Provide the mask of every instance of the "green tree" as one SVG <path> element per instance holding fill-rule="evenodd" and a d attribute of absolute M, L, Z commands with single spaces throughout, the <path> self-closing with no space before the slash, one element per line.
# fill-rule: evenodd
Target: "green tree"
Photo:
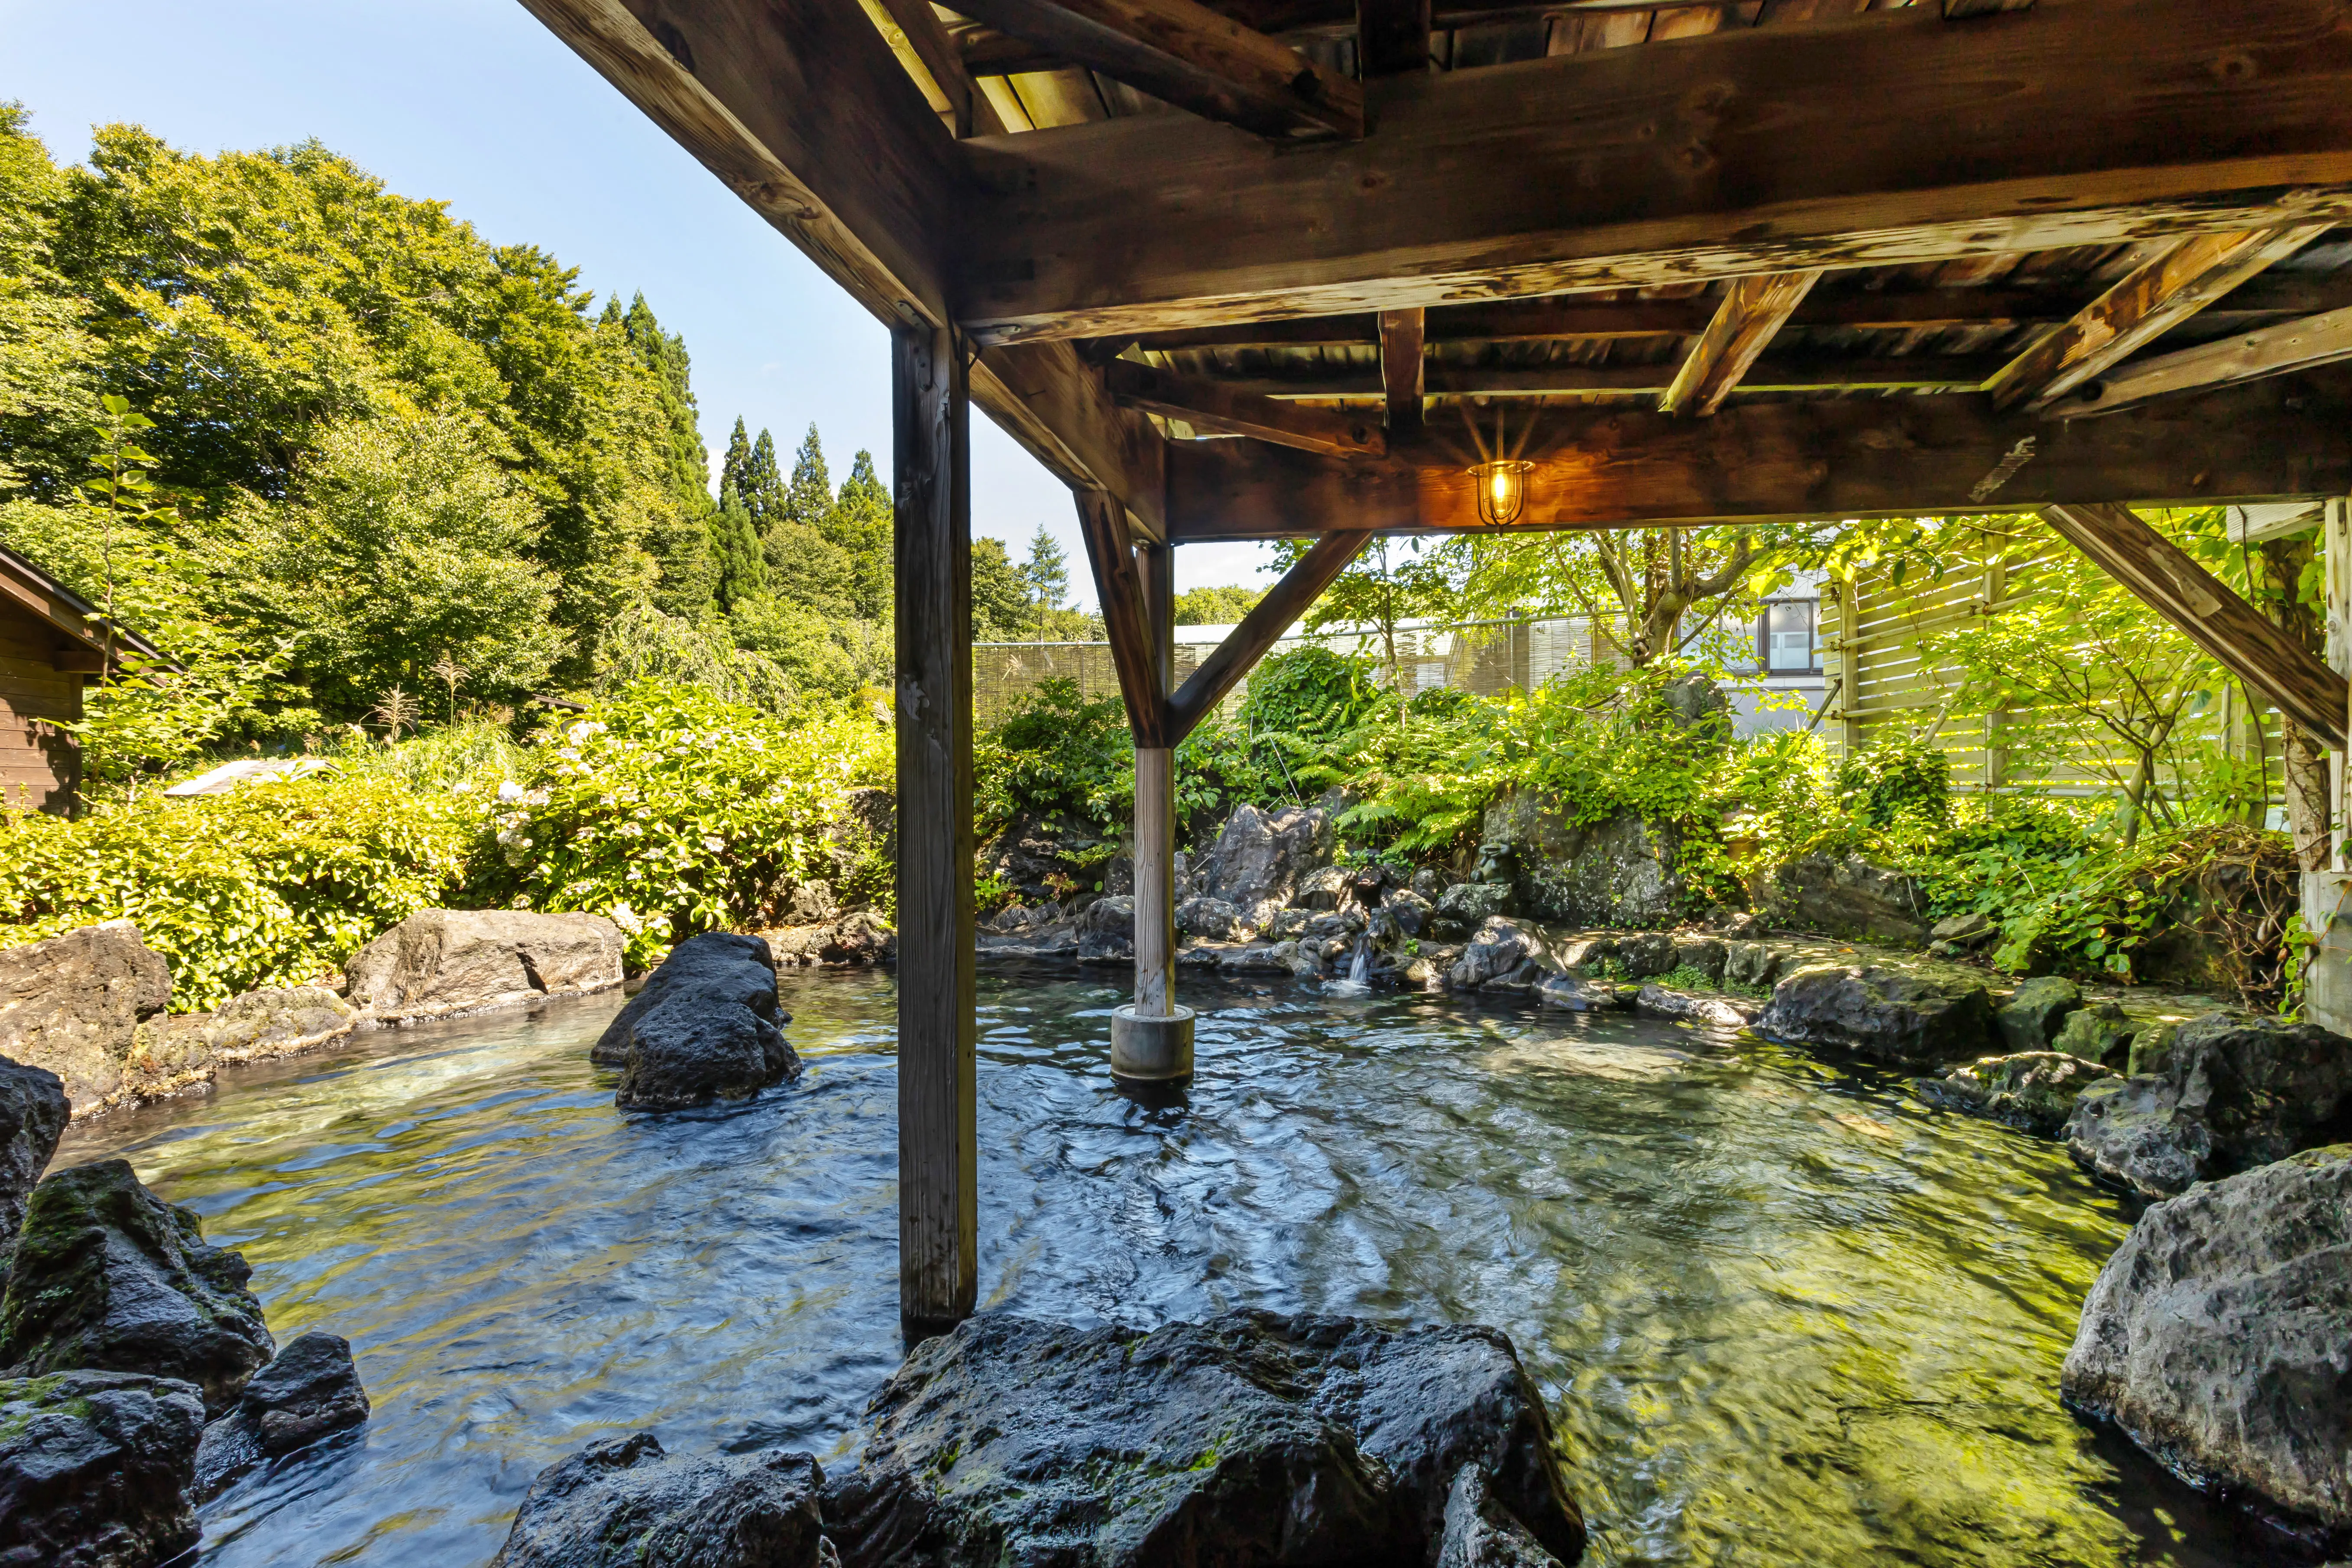
<path fill-rule="evenodd" d="M 651 374 L 665 437 L 666 479 L 671 507 L 657 518 L 646 543 L 660 572 L 653 600 L 666 611 L 696 618 L 709 613 L 719 590 L 718 566 L 711 552 L 714 510 L 709 488 L 709 466 L 690 378 L 690 358 L 682 337 L 664 331 L 641 292 L 622 313 L 615 295 L 607 304 L 606 321 L 618 321 L 634 359 Z"/>
<path fill-rule="evenodd" d="M 731 615 L 743 605 L 765 596 L 768 589 L 767 567 L 757 533 L 739 495 L 731 488 L 724 491 L 709 523 L 710 552 L 715 567 L 715 595 L 720 607 Z"/>
<path fill-rule="evenodd" d="M 99 342 L 85 326 L 89 307 L 68 286 L 57 265 L 54 250 L 57 209 L 66 184 L 43 146 L 26 129 L 27 115 L 20 103 L 0 103 L 0 497 L 20 487 L 37 500 L 64 500 L 103 442 L 97 364 Z"/>
<path fill-rule="evenodd" d="M 857 616 L 878 623 L 889 622 L 894 588 L 894 510 L 890 490 L 877 479 L 870 452 L 859 450 L 827 513 L 822 531 L 826 541 L 846 554 L 851 565 L 850 595 Z"/>
<path fill-rule="evenodd" d="M 1055 613 L 1066 609 L 1070 587 L 1070 574 L 1066 552 L 1042 522 L 1034 532 L 1021 573 L 1029 603 L 1031 629 L 1037 640 L 1044 640 L 1055 630 Z"/>
<path fill-rule="evenodd" d="M 984 536 L 972 540 L 971 574 L 973 641 L 1003 642 L 1019 639 L 1029 630 L 1032 618 L 1029 592 L 1020 571 L 1011 560 L 1002 541 Z"/>
<path fill-rule="evenodd" d="M 812 422 L 800 447 L 780 504 L 781 515 L 805 527 L 822 530 L 834 505 L 834 494 L 817 426 Z"/>
<path fill-rule="evenodd" d="M 1426 548 L 1422 539 L 1392 541 L 1385 536 L 1374 540 L 1327 589 L 1307 614 L 1307 626 L 1318 630 L 1342 625 L 1370 628 L 1379 637 L 1390 691 L 1402 695 L 1404 689 L 1398 640 L 1399 626 L 1407 620 L 1449 615 L 1458 607 L 1458 586 L 1454 572 L 1457 558 L 1444 547 Z M 1304 553 L 1306 546 L 1294 542 L 1284 546 L 1285 564 Z M 1399 721 L 1405 722 L 1405 706 L 1399 702 Z"/>
<path fill-rule="evenodd" d="M 770 432 L 763 428 L 754 442 L 740 483 L 739 493 L 763 537 L 784 515 L 784 490 L 777 463 L 775 447 Z"/>
<path fill-rule="evenodd" d="M 541 522 L 536 502 L 494 459 L 482 434 L 446 416 L 349 423 L 327 433 L 299 473 L 294 503 L 274 518 L 261 559 L 263 613 L 273 615 L 292 644 L 296 673 L 329 707 L 345 713 L 362 712 L 394 686 L 417 690 L 432 679 L 431 666 L 445 657 L 467 669 L 473 691 L 513 701 L 541 685 L 563 650 L 563 637 L 549 617 L 556 590 L 550 574 L 529 560 L 525 546 Z"/>
<path fill-rule="evenodd" d="M 1173 605 L 1173 624 L 1181 626 L 1221 626 L 1237 624 L 1264 596 L 1264 591 L 1237 585 L 1217 585 L 1192 589 L 1176 595 Z"/>
<path fill-rule="evenodd" d="M 719 488 L 722 493 L 730 487 L 740 496 L 749 494 L 752 447 L 744 418 L 740 416 L 735 422 L 723 458 L 719 478 Z"/>

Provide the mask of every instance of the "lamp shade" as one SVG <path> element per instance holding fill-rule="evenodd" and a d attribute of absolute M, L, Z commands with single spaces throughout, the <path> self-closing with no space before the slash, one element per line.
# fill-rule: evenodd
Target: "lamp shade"
<path fill-rule="evenodd" d="M 1517 521 L 1525 510 L 1528 480 L 1534 465 L 1525 460 L 1497 459 L 1478 463 L 1468 470 L 1476 483 L 1479 512 L 1482 521 L 1491 526 L 1507 527 Z"/>

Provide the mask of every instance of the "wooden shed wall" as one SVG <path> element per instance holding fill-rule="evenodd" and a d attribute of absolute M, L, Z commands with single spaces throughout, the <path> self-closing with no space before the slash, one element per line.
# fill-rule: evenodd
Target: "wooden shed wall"
<path fill-rule="evenodd" d="M 11 604 L 0 600 L 0 804 L 12 810 L 37 809 L 62 815 L 72 808 L 81 777 L 79 742 L 58 726 L 58 721 L 77 721 L 83 715 L 83 675 L 57 668 L 59 636 L 48 624 Z"/>

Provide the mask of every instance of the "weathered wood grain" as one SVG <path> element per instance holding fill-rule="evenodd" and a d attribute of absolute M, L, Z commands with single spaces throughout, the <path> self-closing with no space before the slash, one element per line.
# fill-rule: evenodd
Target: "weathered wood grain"
<path fill-rule="evenodd" d="M 1358 138 L 1365 128 L 1362 93 L 1356 81 L 1318 67 L 1295 50 L 1192 0 L 958 0 L 959 11 L 1181 108 L 1256 134 L 1286 142 L 1313 137 Z"/>
<path fill-rule="evenodd" d="M 943 1331 L 973 1310 L 977 1277 L 974 870 L 970 572 L 970 451 L 964 353 L 952 329 L 908 326 L 893 333 L 894 525 L 898 879 L 898 1180 L 901 1313 L 910 1337 Z"/>
<path fill-rule="evenodd" d="M 1131 542 L 1119 504 L 1107 491 L 1081 490 L 1075 495 L 1080 532 L 1097 588 L 1097 599 L 1135 744 L 1139 749 L 1164 745 L 1165 686 L 1152 645 L 1150 617 Z"/>
<path fill-rule="evenodd" d="M 1387 439 L 1380 425 L 1348 413 L 1312 408 L 1235 391 L 1222 383 L 1182 377 L 1129 360 L 1114 360 L 1103 368 L 1108 393 L 1120 404 L 1183 421 L 1200 428 L 1255 437 L 1259 440 L 1336 457 L 1378 456 L 1386 450 Z"/>
<path fill-rule="evenodd" d="M 2352 357 L 2352 307 L 2231 336 L 2186 350 L 2126 363 L 2086 383 L 2041 410 L 2048 417 L 2068 418 L 2107 413 L 2155 397 L 2255 380 Z"/>
<path fill-rule="evenodd" d="M 1756 362 L 1736 390 L 1770 392 L 1837 388 L 1929 391 L 1975 391 L 2005 361 L 1989 355 L 1927 355 L 1849 359 L 1811 352 L 1789 358 L 1769 357 Z M 1424 396 L 1440 400 L 1485 395 L 1664 395 L 1680 369 L 1680 361 L 1648 364 L 1562 364 L 1538 366 L 1430 366 L 1424 373 Z M 1331 371 L 1310 365 L 1292 375 L 1201 378 L 1235 392 L 1277 398 L 1378 398 L 1385 395 L 1383 378 L 1371 370 Z"/>
<path fill-rule="evenodd" d="M 1423 423 L 1425 374 L 1423 311 L 1417 309 L 1381 313 L 1378 323 L 1381 363 L 1381 375 L 1384 403 L 1384 428 L 1392 438 L 1403 439 L 1418 432 Z"/>
<path fill-rule="evenodd" d="M 954 132 L 959 138 L 980 134 L 1003 134 L 1009 128 L 993 106 L 979 89 L 956 45 L 929 0 L 870 0 L 894 25 L 934 85 L 948 102 Z"/>
<path fill-rule="evenodd" d="M 2264 268 L 2319 237 L 2332 225 L 2321 222 L 2254 231 L 2190 236 L 2137 268 L 2070 321 L 2021 353 L 1987 384 L 1997 407 L 2006 408 L 2024 401 L 2043 406 L 2189 318 Z"/>
<path fill-rule="evenodd" d="M 2050 527 L 2174 625 L 2235 675 L 2330 749 L 2344 750 L 2352 685 L 2123 504 L 2048 505 L 2039 514 Z"/>
<path fill-rule="evenodd" d="M 1638 409 L 1548 410 L 1534 423 L 1524 456 L 1533 462 L 1524 528 L 1539 530 L 1748 520 L 1945 514 L 2123 499 L 2149 503 L 2274 500 L 2352 492 L 2352 369 L 2334 366 L 2153 403 L 2102 418 L 2047 423 L 2021 411 L 1996 414 L 1984 395 L 1732 404 L 1709 421 L 1690 421 Z M 1380 458 L 1340 462 L 1283 449 L 1229 442 L 1173 443 L 1169 455 L 1167 500 L 1173 541 L 1302 536 L 1332 529 L 1415 532 L 1481 530 L 1468 464 L 1477 459 L 1466 437 L 1448 440 L 1446 421 L 1432 421 L 1427 437 Z"/>
<path fill-rule="evenodd" d="M 962 318 L 982 339 L 1104 335 L 1809 268 L 1891 264 L 2289 224 L 2352 213 L 2352 31 L 2334 0 L 2073 0 L 1961 26 L 1927 7 L 1788 28 L 1736 28 L 1661 47 L 1595 51 L 1465 72 L 1379 79 L 1366 86 L 1375 128 L 1360 144 L 1275 148 L 1257 137 L 1158 116 L 963 142 L 991 192 L 972 225 Z"/>
<path fill-rule="evenodd" d="M 1661 412 L 1706 417 L 1716 413 L 1822 275 L 1817 269 L 1787 273 L 1761 274 L 1734 279 L 1715 314 L 1689 351 L 1659 402 Z"/>
<path fill-rule="evenodd" d="M 1332 531 L 1324 534 L 1284 575 L 1210 655 L 1200 663 L 1169 701 L 1168 741 L 1171 746 L 1180 743 L 1286 631 L 1354 558 L 1372 535 L 1360 531 Z"/>

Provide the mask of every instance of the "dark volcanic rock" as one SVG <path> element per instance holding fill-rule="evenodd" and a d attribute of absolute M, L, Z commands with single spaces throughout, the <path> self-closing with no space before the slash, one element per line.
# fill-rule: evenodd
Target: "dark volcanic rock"
<path fill-rule="evenodd" d="M 704 1104 L 715 1099 L 743 1099 L 800 1070 L 799 1059 L 782 1036 L 773 961 L 764 939 L 734 933 L 709 932 L 679 943 L 614 1020 L 591 1051 L 592 1062 L 624 1068 L 615 1103 L 626 1109 L 672 1110 Z"/>
<path fill-rule="evenodd" d="M 1583 1548 L 1583 1523 L 1559 1472 L 1543 1405 L 1504 1335 L 1481 1327 L 1385 1331 L 1349 1319 L 1243 1312 L 1150 1332 L 1115 1327 L 1087 1331 L 1015 1317 L 984 1314 L 919 1347 L 873 1401 L 863 1468 L 840 1478 L 826 1497 L 827 1529 L 848 1567 L 992 1568 L 1007 1563 L 1083 1568 L 1252 1568 L 1258 1564 L 1354 1563 L 1368 1568 L 1423 1568 L 1446 1533 L 1447 1505 L 1465 1468 L 1483 1474 L 1491 1495 L 1480 1511 L 1493 1531 L 1511 1519 L 1561 1562 L 1573 1563 Z"/>
<path fill-rule="evenodd" d="M 1458 939 L 1469 935 L 1491 919 L 1514 913 L 1517 900 L 1509 886 L 1491 883 L 1465 882 L 1448 887 L 1439 898 L 1431 916 L 1430 928 L 1434 936 Z"/>
<path fill-rule="evenodd" d="M 1454 990 L 1494 989 L 1507 985 L 1533 987 L 1561 968 L 1534 927 L 1499 917 L 1486 921 L 1448 973 L 1448 983 Z"/>
<path fill-rule="evenodd" d="M 2140 1447 L 2193 1480 L 2230 1491 L 2316 1533 L 2352 1539 L 2352 1145 L 2306 1152 L 2151 1205 L 2107 1263 L 2086 1300 L 2077 1336 L 2062 1369 L 2061 1388 L 2070 1404 L 2122 1427 Z"/>
<path fill-rule="evenodd" d="M 1134 930 L 1134 900 L 1131 895 L 1118 895 L 1101 898 L 1087 906 L 1078 918 L 1079 957 L 1082 962 L 1117 962 L 1131 959 Z"/>
<path fill-rule="evenodd" d="M 1185 934 L 1214 941 L 1233 940 L 1238 937 L 1246 923 L 1241 910 L 1231 901 L 1205 895 L 1187 899 L 1176 907 L 1173 915 L 1176 929 Z"/>
<path fill-rule="evenodd" d="M 153 1568 L 197 1544 L 200 1525 L 187 1495 L 204 1419 L 199 1391 L 186 1383 L 112 1372 L 76 1371 L 33 1378 L 0 1380 L 0 1563 L 9 1568 Z"/>
<path fill-rule="evenodd" d="M 1628 977 L 1641 979 L 1664 974 L 1675 967 L 1675 942 L 1670 935 L 1661 932 L 1645 932 L 1625 939 L 1619 946 L 1618 960 Z"/>
<path fill-rule="evenodd" d="M 257 1465 L 300 1450 L 333 1434 L 365 1423 L 372 1406 L 361 1383 L 346 1339 L 312 1331 L 297 1337 L 248 1382 L 230 1412 L 206 1426 L 197 1455 L 194 1497 L 206 1501 Z"/>
<path fill-rule="evenodd" d="M 1876 1059 L 1908 1065 L 1941 1065 L 1955 1059 L 1981 1056 L 1994 1036 L 1993 1013 L 1983 986 L 1972 983 L 1943 982 L 1895 970 L 1823 964 L 1799 969 L 1780 981 L 1757 1025 L 1758 1032 L 1774 1039 L 1837 1046 Z"/>
<path fill-rule="evenodd" d="M 2183 1024 L 2158 1055 L 2162 1073 L 2129 1079 L 2098 1094 L 2085 1093 L 2065 1131 L 2071 1153 L 2089 1169 L 2153 1196 L 2179 1192 L 2195 1180 L 2210 1180 L 2283 1158 L 2295 1151 L 2352 1136 L 2352 1042 L 2314 1025 L 2214 1014 Z"/>
<path fill-rule="evenodd" d="M 2066 1053 L 2044 1051 L 1984 1058 L 1952 1069 L 1939 1079 L 1919 1079 L 1914 1085 L 1923 1100 L 1947 1109 L 1981 1116 L 2047 1137 L 2057 1136 L 2072 1114 L 2078 1098 L 2089 1086 L 2110 1076 L 2107 1068 Z"/>
<path fill-rule="evenodd" d="M 2011 1053 L 2030 1053 L 2049 1051 L 2066 1017 L 2084 1005 L 2080 990 L 2073 982 L 2056 976 L 2026 979 L 1997 1011 L 1996 1021 Z"/>
<path fill-rule="evenodd" d="M 1245 804 L 1236 807 L 1191 876 L 1192 892 L 1232 904 L 1242 921 L 1254 927 L 1265 925 L 1292 900 L 1302 881 L 1315 869 L 1329 863 L 1337 842 L 1332 813 L 1321 807 L 1284 806 L 1268 813 Z"/>
<path fill-rule="evenodd" d="M 1853 855 L 1841 859 L 1812 853 L 1772 869 L 1751 891 L 1751 899 L 1771 924 L 1778 927 L 1897 946 L 1923 946 L 1927 940 L 1927 899 L 1915 879 Z"/>
<path fill-rule="evenodd" d="M 2119 1070 L 2127 1066 L 2131 1043 L 2141 1026 L 2114 1002 L 2090 1002 L 2068 1016 L 2051 1045 L 2051 1048 Z"/>
<path fill-rule="evenodd" d="M 740 1456 L 668 1457 L 650 1432 L 596 1442 L 541 1472 L 530 1490 L 491 1568 L 813 1568 L 836 1561 L 820 1532 L 819 1492 L 824 1479 L 815 1461 L 806 1454 L 773 1449 Z"/>
<path fill-rule="evenodd" d="M 603 916 L 519 910 L 425 910 L 410 916 L 362 948 L 345 964 L 350 1003 L 386 1020 L 415 1021 L 536 1002 L 552 996 L 590 994 L 622 984 L 625 941 L 614 922 Z"/>
<path fill-rule="evenodd" d="M 27 1196 L 47 1164 L 69 1117 L 69 1106 L 58 1077 L 47 1070 L 22 1066 L 0 1057 L 0 1295 L 4 1297 L 11 1261 Z"/>
<path fill-rule="evenodd" d="M 1511 844 L 1517 850 L 1513 884 L 1518 910 L 1538 919 L 1588 925 L 1653 927 L 1673 923 L 1689 889 L 1678 863 L 1683 836 L 1671 824 L 1646 822 L 1637 816 L 1622 816 L 1590 824 L 1577 824 L 1554 797 L 1517 788 L 1506 791 L 1486 811 L 1482 828 L 1486 840 Z"/>
<path fill-rule="evenodd" d="M 5 1301 L 0 1301 L 0 1365 L 17 1377 L 82 1369 L 136 1373 L 189 1382 L 201 1389 L 208 1415 L 224 1412 L 273 1349 L 259 1304 L 246 1287 L 251 1270 L 240 1254 L 205 1243 L 194 1211 L 166 1204 L 139 1184 L 128 1163 L 113 1159 L 69 1168 L 45 1178 L 31 1194 Z"/>
<path fill-rule="evenodd" d="M 173 984 L 165 960 L 145 945 L 138 931 L 129 921 L 112 921 L 0 951 L 0 1052 L 18 1062 L 56 1073 L 71 1101 L 87 1111 L 104 1105 L 121 1087 L 125 1064 L 139 1022 L 163 1011 L 170 998 Z"/>

